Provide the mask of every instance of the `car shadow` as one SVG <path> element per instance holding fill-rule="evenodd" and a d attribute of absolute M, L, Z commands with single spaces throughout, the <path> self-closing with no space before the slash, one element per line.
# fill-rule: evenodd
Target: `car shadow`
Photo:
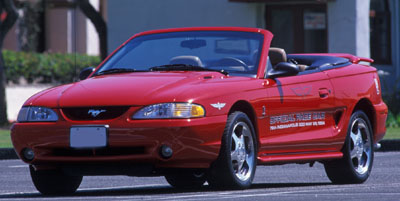
<path fill-rule="evenodd" d="M 193 189 L 177 189 L 167 185 L 163 186 L 157 186 L 153 187 L 149 186 L 143 187 L 127 187 L 108 189 L 107 188 L 101 189 L 101 188 L 93 190 L 92 189 L 88 190 L 84 189 L 80 190 L 73 194 L 65 195 L 49 196 L 40 194 L 39 192 L 35 193 L 30 192 L 26 193 L 19 192 L 14 194 L 10 193 L 0 194 L 0 199 L 9 198 L 34 198 L 45 197 L 49 198 L 54 197 L 72 197 L 111 196 L 138 196 L 170 194 L 186 193 L 203 192 L 201 193 L 210 192 L 239 191 L 242 190 L 218 189 L 212 188 L 207 185 L 202 186 L 204 187 Z M 305 187 L 314 186 L 320 186 L 333 185 L 332 183 L 326 182 L 320 183 L 257 183 L 252 185 L 249 189 L 262 189 L 285 188 Z M 243 191 L 245 194 L 246 190 Z"/>

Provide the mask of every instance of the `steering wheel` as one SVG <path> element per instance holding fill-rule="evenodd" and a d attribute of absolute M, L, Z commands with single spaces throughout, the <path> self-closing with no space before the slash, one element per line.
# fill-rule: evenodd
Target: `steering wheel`
<path fill-rule="evenodd" d="M 218 60 L 217 64 L 223 66 L 240 66 L 244 67 L 246 71 L 249 71 L 250 70 L 247 64 L 241 60 L 233 57 L 227 57 L 223 58 L 219 60 Z"/>

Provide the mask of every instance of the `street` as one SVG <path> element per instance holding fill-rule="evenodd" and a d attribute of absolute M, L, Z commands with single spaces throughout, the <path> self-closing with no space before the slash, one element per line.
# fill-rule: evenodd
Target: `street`
<path fill-rule="evenodd" d="M 388 200 L 400 200 L 400 170 L 400 152 L 381 152 L 376 154 L 372 174 L 365 184 L 353 185 L 332 185 L 326 176 L 322 164 L 316 163 L 311 169 L 308 164 L 298 165 L 293 164 L 278 166 L 258 166 L 256 175 L 252 187 L 246 190 L 214 190 L 205 185 L 202 189 L 190 190 L 177 190 L 170 187 L 163 177 L 148 177 L 140 178 L 136 177 L 118 176 L 84 177 L 83 181 L 77 192 L 71 196 L 55 197 L 45 197 L 38 193 L 32 183 L 29 174 L 28 166 L 19 160 L 0 160 L 0 200 L 115 200 L 253 200 L 295 200 L 299 201 L 312 200 L 361 200 L 365 201 Z"/>

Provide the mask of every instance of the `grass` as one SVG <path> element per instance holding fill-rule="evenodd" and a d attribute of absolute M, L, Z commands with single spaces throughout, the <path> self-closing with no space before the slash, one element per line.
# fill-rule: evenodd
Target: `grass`
<path fill-rule="evenodd" d="M 400 139 L 400 128 L 387 128 L 387 130 L 386 134 L 384 138 L 385 140 L 388 139 Z"/>
<path fill-rule="evenodd" d="M 11 148 L 13 147 L 11 141 L 10 135 L 10 131 L 7 129 L 1 129 L 0 127 L 0 148 Z M 400 128 L 389 128 L 388 127 L 387 132 L 384 138 L 385 140 L 390 139 L 400 139 Z"/>
<path fill-rule="evenodd" d="M 11 130 L 5 129 L 0 129 L 0 148 L 11 148 L 13 147 L 11 142 L 10 131 Z"/>

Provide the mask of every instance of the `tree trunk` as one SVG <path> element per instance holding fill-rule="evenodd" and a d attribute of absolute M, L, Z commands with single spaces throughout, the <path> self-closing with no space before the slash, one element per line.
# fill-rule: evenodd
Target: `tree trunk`
<path fill-rule="evenodd" d="M 87 18 L 91 19 L 90 20 L 94 25 L 98 34 L 100 42 L 100 49 L 101 59 L 104 60 L 107 56 L 107 26 L 103 18 L 100 13 L 96 11 L 94 7 L 92 6 L 88 0 L 77 0 L 76 2 L 80 8 Z"/>
<path fill-rule="evenodd" d="M 6 100 L 5 89 L 6 83 L 5 70 L 5 66 L 2 51 L 4 38 L 15 22 L 17 20 L 18 16 L 16 8 L 15 8 L 13 0 L 0 0 L 0 12 L 1 14 L 3 10 L 7 13 L 7 17 L 2 22 L 0 19 L 0 125 L 4 125 L 8 124 L 7 111 Z"/>
<path fill-rule="evenodd" d="M 7 111 L 7 107 L 5 90 L 6 80 L 4 69 L 4 62 L 2 52 L 0 55 L 0 126 L 6 125 L 8 124 Z M 3 45 L 1 44 L 0 44 L 1 46 Z M 0 43 L 2 43 L 1 41 Z"/>

